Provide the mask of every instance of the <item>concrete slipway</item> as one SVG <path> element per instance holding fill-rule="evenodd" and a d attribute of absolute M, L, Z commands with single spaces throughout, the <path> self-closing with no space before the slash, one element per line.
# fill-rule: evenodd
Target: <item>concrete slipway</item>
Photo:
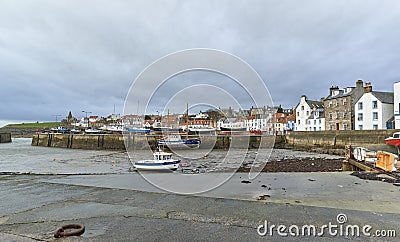
<path fill-rule="evenodd" d="M 137 174 L 64 176 L 60 175 L 43 176 L 27 175 L 0 175 L 0 241 L 193 241 L 300 241 L 299 237 L 281 237 L 275 232 L 273 236 L 259 236 L 256 228 L 267 220 L 271 224 L 321 226 L 330 222 L 337 224 L 337 215 L 343 212 L 347 217 L 347 224 L 360 225 L 371 225 L 373 230 L 396 230 L 397 238 L 387 238 L 325 235 L 321 237 L 308 236 L 300 239 L 315 241 L 346 241 L 350 239 L 358 241 L 398 241 L 400 234 L 400 188 L 389 183 L 363 180 L 343 172 L 341 173 L 263 173 L 249 183 L 241 182 L 247 180 L 247 174 L 237 173 L 225 184 L 211 191 L 196 195 L 181 195 L 168 193 L 152 186 Z M 82 236 L 55 239 L 52 234 L 58 227 L 70 223 L 83 223 L 86 227 L 86 231 Z M 169 174 L 154 174 L 154 176 L 166 176 Z"/>

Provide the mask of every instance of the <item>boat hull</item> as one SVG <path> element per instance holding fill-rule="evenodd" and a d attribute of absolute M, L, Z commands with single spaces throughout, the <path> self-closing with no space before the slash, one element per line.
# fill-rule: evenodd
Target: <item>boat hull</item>
<path fill-rule="evenodd" d="M 197 139 L 175 139 L 177 140 L 171 139 L 161 139 L 157 142 L 159 146 L 167 146 L 170 148 L 183 148 L 181 149 L 188 148 L 196 148 L 200 146 L 201 142 L 201 140 L 196 138 Z"/>
<path fill-rule="evenodd" d="M 385 143 L 389 145 L 394 146 L 400 147 L 400 139 L 398 138 L 394 138 L 390 137 L 390 138 L 385 139 Z"/>
<path fill-rule="evenodd" d="M 143 161 L 135 162 L 134 161 L 133 166 L 139 170 L 152 170 L 150 171 L 170 170 L 174 171 L 178 169 L 180 164 L 180 160 L 167 161 L 163 162 L 154 162 L 154 160 L 145 160 L 147 161 Z"/>
<path fill-rule="evenodd" d="M 229 131 L 233 132 L 238 131 L 246 131 L 246 127 L 236 128 L 232 128 L 220 127 L 220 130 L 223 131 Z"/>

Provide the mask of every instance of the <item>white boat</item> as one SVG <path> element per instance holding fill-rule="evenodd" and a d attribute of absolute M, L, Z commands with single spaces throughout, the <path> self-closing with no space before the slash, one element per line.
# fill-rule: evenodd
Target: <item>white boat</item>
<path fill-rule="evenodd" d="M 188 127 L 190 135 L 191 134 L 214 134 L 215 136 L 216 128 L 211 127 L 204 125 L 199 125 L 193 124 L 195 125 L 189 125 Z M 185 127 L 183 127 L 185 131 Z"/>
<path fill-rule="evenodd" d="M 89 128 L 84 131 L 86 134 L 99 134 L 104 132 L 102 130 L 94 129 L 95 128 L 91 129 L 93 128 Z"/>
<path fill-rule="evenodd" d="M 160 150 L 153 153 L 154 158 L 151 160 L 143 160 L 135 162 L 132 162 L 133 166 L 139 170 L 171 170 L 173 171 L 177 170 L 180 165 L 181 161 L 177 159 L 173 159 L 172 157 L 172 153 L 165 152 L 161 150 Z"/>

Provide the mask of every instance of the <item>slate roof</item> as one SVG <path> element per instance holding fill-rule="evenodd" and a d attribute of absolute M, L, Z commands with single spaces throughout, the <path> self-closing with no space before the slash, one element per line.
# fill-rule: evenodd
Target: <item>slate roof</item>
<path fill-rule="evenodd" d="M 324 107 L 323 102 L 310 100 L 306 100 L 307 104 L 312 108 L 322 108 Z"/>
<path fill-rule="evenodd" d="M 352 88 L 354 89 L 346 93 L 344 93 L 344 90 L 339 90 L 339 94 L 333 96 L 329 95 L 325 100 L 329 100 L 338 98 L 350 96 L 354 91 L 355 89 L 355 87 L 350 87 L 348 88 Z"/>
<path fill-rule="evenodd" d="M 388 92 L 383 92 L 375 91 L 370 92 L 379 100 L 383 103 L 393 104 L 394 102 L 394 93 Z"/>

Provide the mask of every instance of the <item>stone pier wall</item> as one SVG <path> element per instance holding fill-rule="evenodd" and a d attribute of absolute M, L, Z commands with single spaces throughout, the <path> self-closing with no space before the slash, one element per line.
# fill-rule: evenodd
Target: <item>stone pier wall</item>
<path fill-rule="evenodd" d="M 37 146 L 82 149 L 105 150 L 125 150 L 125 144 L 128 148 L 141 149 L 146 149 L 150 146 L 154 150 L 157 146 L 157 140 L 163 136 L 153 135 L 135 135 L 131 134 L 126 136 L 115 134 L 34 134 L 32 140 L 32 145 Z M 243 148 L 243 144 L 248 144 L 248 148 L 269 147 L 274 144 L 274 137 L 263 137 L 263 144 L 260 144 L 261 136 L 236 136 L 233 138 L 229 136 L 220 135 L 216 136 L 201 136 L 201 148 L 227 149 L 230 147 L 238 147 Z M 284 137 L 279 136 L 275 138 L 275 144 L 283 148 L 285 140 Z M 194 138 L 197 136 L 189 136 L 189 138 Z"/>
<path fill-rule="evenodd" d="M 326 149 L 344 149 L 346 145 L 359 146 L 374 150 L 383 150 L 398 153 L 396 148 L 385 144 L 384 139 L 390 136 L 398 130 L 352 130 L 350 131 L 328 131 L 306 132 L 297 131 L 288 133 L 286 136 L 286 148 L 301 149 L 313 149 L 317 148 Z"/>

